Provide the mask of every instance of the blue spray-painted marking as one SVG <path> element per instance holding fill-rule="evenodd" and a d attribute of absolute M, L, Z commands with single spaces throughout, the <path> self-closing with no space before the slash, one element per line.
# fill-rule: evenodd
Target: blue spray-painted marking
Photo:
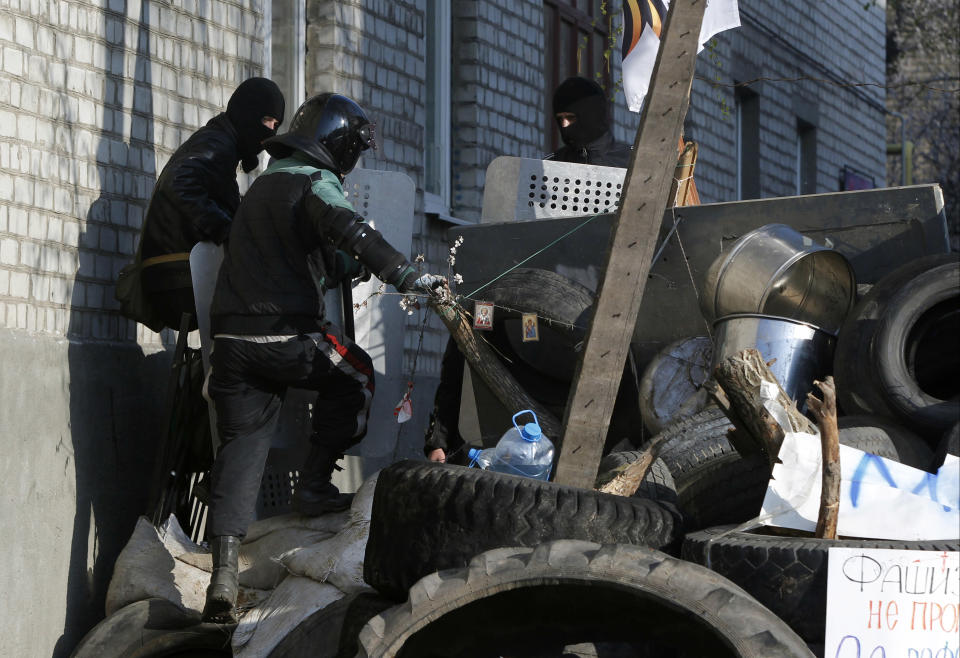
<path fill-rule="evenodd" d="M 931 473 L 925 473 L 923 478 L 919 484 L 913 489 L 911 493 L 916 494 L 921 493 L 921 490 L 925 488 L 929 490 L 929 496 L 932 501 L 939 503 L 937 491 L 937 486 L 938 480 L 936 475 Z M 945 512 L 949 512 L 952 509 L 949 505 L 941 504 Z"/>
<path fill-rule="evenodd" d="M 851 498 L 851 503 L 855 509 L 858 505 L 858 500 L 862 476 L 864 475 L 871 464 L 875 464 L 877 469 L 880 474 L 892 488 L 897 488 L 897 485 L 883 461 L 879 456 L 867 453 L 864 453 L 854 472 L 852 479 L 850 492 Z"/>

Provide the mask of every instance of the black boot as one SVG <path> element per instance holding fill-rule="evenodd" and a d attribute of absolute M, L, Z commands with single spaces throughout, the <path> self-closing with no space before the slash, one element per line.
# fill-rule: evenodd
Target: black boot
<path fill-rule="evenodd" d="M 316 516 L 324 513 L 341 511 L 349 508 L 353 498 L 353 494 L 341 494 L 336 486 L 330 481 L 337 461 L 343 455 L 317 443 L 311 438 L 311 447 L 300 474 L 293 496 L 294 509 L 303 515 Z"/>
<path fill-rule="evenodd" d="M 224 624 L 236 624 L 238 620 L 236 609 L 236 603 L 238 592 L 238 557 L 241 540 L 233 536 L 216 536 L 210 541 L 213 561 L 211 580 L 206 593 L 206 601 L 202 617 L 203 621 Z"/>

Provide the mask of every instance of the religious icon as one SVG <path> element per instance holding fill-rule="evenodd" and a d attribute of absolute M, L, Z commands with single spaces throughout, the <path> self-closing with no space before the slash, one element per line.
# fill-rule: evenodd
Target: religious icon
<path fill-rule="evenodd" d="M 524 313 L 522 317 L 523 336 L 522 337 L 523 342 L 539 341 L 538 322 L 537 314 L 533 313 Z"/>
<path fill-rule="evenodd" d="M 493 314 L 494 306 L 492 302 L 476 301 L 474 308 L 474 321 L 473 325 L 474 329 L 483 330 L 492 330 L 493 326 Z"/>

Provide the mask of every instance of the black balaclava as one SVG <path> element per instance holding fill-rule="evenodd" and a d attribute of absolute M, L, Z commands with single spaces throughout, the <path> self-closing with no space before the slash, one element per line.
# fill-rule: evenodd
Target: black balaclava
<path fill-rule="evenodd" d="M 256 77 L 244 80 L 231 95 L 225 112 L 239 135 L 239 149 L 243 171 L 248 173 L 258 166 L 257 155 L 263 150 L 262 141 L 276 134 L 276 130 L 269 128 L 262 123 L 263 117 L 269 116 L 283 122 L 285 103 L 282 93 L 277 85 L 269 79 Z"/>
<path fill-rule="evenodd" d="M 602 88 L 594 81 L 581 77 L 570 77 L 559 85 L 553 96 L 553 109 L 554 115 L 560 112 L 569 112 L 576 115 L 576 122 L 565 128 L 559 127 L 561 123 L 557 120 L 562 140 L 567 145 L 574 148 L 584 148 L 609 130 L 608 104 Z"/>

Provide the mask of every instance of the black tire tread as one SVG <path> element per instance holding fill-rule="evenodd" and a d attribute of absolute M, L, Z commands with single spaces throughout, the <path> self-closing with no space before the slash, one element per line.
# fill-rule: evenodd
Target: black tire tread
<path fill-rule="evenodd" d="M 829 547 L 881 548 L 942 551 L 957 551 L 960 541 L 908 541 L 861 539 L 843 539 L 829 540 L 810 537 L 789 537 L 738 532 L 727 533 L 735 526 L 719 526 L 688 534 L 684 541 L 681 554 L 684 559 L 701 564 L 709 564 L 711 569 L 738 584 L 782 619 L 808 643 L 822 643 L 825 620 L 827 565 Z M 709 562 L 706 552 L 709 547 Z"/>
<path fill-rule="evenodd" d="M 268 653 L 269 658 L 313 658 L 319 656 L 326 658 L 353 658 L 358 650 L 357 636 L 361 628 L 374 616 L 393 606 L 396 603 L 376 594 L 373 590 L 361 590 L 347 595 L 343 598 L 317 611 L 305 619 L 282 638 L 278 644 Z"/>
<path fill-rule="evenodd" d="M 580 539 L 609 543 L 639 544 L 659 548 L 671 546 L 679 539 L 679 526 L 670 510 L 651 500 L 605 494 L 600 492 L 482 470 L 429 462 L 401 461 L 380 471 L 375 492 L 364 564 L 364 581 L 388 597 L 403 601 L 410 586 L 425 575 L 439 569 L 463 568 L 475 554 L 501 546 L 532 546 L 555 539 Z"/>
<path fill-rule="evenodd" d="M 665 462 L 661 459 L 657 458 L 651 465 L 634 496 L 676 503 L 676 486 L 673 478 Z M 640 459 L 645 453 L 641 451 L 619 451 L 610 453 L 601 459 L 595 484 L 595 488 L 599 488 L 609 482 L 627 467 Z"/>
<path fill-rule="evenodd" d="M 174 655 L 191 650 L 214 653 L 221 652 L 226 656 L 232 655 L 230 644 L 233 626 L 201 622 L 199 613 L 185 610 L 163 598 L 150 598 L 129 604 L 117 610 L 92 628 L 73 651 L 70 658 L 145 658 L 156 656 Z"/>
<path fill-rule="evenodd" d="M 898 462 L 925 470 L 929 468 L 933 458 L 933 452 L 925 440 L 899 423 L 891 419 L 873 415 L 855 415 L 838 417 L 838 428 L 843 432 L 848 432 L 855 428 L 887 436 L 896 450 Z M 876 441 L 883 446 L 884 442 L 881 438 Z"/>
<path fill-rule="evenodd" d="M 360 633 L 361 656 L 396 655 L 406 639 L 433 620 L 464 605 L 505 591 L 544 585 L 554 587 L 573 582 L 627 587 L 641 595 L 692 611 L 726 638 L 736 656 L 765 657 L 812 655 L 800 639 L 781 622 L 735 585 L 704 568 L 645 547 L 630 545 L 600 545 L 592 542 L 560 540 L 539 545 L 535 548 L 509 547 L 488 551 L 474 557 L 467 568 L 428 574 L 412 587 L 407 601 L 371 619 Z M 549 627 L 540 632 L 549 634 Z"/>

